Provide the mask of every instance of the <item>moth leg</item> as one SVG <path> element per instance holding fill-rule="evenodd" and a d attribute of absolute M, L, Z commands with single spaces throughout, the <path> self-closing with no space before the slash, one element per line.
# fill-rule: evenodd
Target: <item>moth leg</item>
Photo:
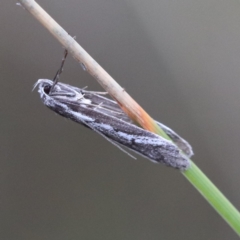
<path fill-rule="evenodd" d="M 97 110 L 98 108 L 102 108 L 103 102 L 99 103 L 93 110 Z"/>
<path fill-rule="evenodd" d="M 96 91 L 89 91 L 90 93 L 100 95 L 107 95 L 108 93 L 109 92 Z"/>

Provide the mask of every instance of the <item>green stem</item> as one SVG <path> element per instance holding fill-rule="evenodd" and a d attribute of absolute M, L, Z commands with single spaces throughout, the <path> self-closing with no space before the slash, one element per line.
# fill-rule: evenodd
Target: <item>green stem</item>
<path fill-rule="evenodd" d="M 218 189 L 207 177 L 192 161 L 191 163 L 191 167 L 187 170 L 182 173 L 202 195 L 215 209 L 225 220 L 233 229 L 240 237 L 240 214 L 238 211 L 229 201 Z"/>

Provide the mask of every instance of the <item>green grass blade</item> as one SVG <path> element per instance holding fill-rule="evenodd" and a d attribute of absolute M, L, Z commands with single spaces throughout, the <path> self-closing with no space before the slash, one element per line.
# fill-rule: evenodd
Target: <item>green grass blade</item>
<path fill-rule="evenodd" d="M 182 173 L 202 195 L 214 208 L 223 218 L 234 230 L 240 237 L 240 214 L 238 211 L 229 201 L 218 189 L 207 177 L 192 161 L 191 163 L 191 167 L 187 170 Z"/>

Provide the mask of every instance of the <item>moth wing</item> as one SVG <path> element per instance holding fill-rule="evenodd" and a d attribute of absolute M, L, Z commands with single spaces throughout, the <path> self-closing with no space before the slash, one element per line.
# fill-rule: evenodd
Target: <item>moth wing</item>
<path fill-rule="evenodd" d="M 178 148 L 182 150 L 184 154 L 190 158 L 193 154 L 193 151 L 191 145 L 185 140 L 181 137 L 175 132 L 174 131 L 163 124 L 159 122 L 155 121 L 163 130 L 171 139 L 177 146 Z"/>
<path fill-rule="evenodd" d="M 129 123 L 132 123 L 132 121 L 120 107 L 117 102 L 101 95 L 97 92 L 83 90 L 82 92 L 85 98 L 90 100 L 92 105 L 94 106 L 95 105 L 98 110 L 105 114 L 110 115 Z"/>
<path fill-rule="evenodd" d="M 112 100 L 101 95 L 97 92 L 88 91 L 82 90 L 83 94 L 84 94 L 84 98 L 91 99 L 92 104 L 97 106 L 101 112 L 118 118 L 128 123 L 133 123 L 133 122 L 128 116 L 120 107 L 116 101 Z M 163 124 L 155 120 L 155 121 L 180 149 L 181 149 L 186 156 L 190 157 L 194 154 L 192 148 L 188 142 L 181 137 L 175 132 L 174 131 Z M 113 143 L 112 140 L 108 139 L 107 140 Z M 103 135 L 105 138 L 107 137 Z M 120 149 L 122 150 L 121 146 Z"/>
<path fill-rule="evenodd" d="M 123 149 L 120 145 L 120 144 L 112 140 L 103 134 L 98 130 L 94 128 L 92 128 L 90 124 L 89 124 L 85 121 L 81 120 L 85 126 L 89 127 L 90 129 L 94 131 L 100 135 L 112 144 L 118 148 L 123 152 L 125 153 L 132 158 L 136 160 L 136 157 L 135 157 L 129 153 L 129 152 Z"/>

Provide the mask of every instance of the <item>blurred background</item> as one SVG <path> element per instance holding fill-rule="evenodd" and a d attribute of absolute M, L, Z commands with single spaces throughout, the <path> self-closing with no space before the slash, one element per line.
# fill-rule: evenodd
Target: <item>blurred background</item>
<path fill-rule="evenodd" d="M 16 1 L 2 1 L 0 11 L 0 59 L 0 110 L 1 114 L 0 157 L 0 239 L 58 239 L 120 239 L 196 239 L 238 239 L 233 231 L 179 172 L 161 165 L 156 165 L 138 155 L 135 161 L 95 133 L 79 125 L 54 114 L 42 104 L 37 91 L 31 92 L 34 83 L 40 78 L 52 79 L 59 67 L 63 52 L 62 46 L 26 11 L 15 5 Z M 239 173 L 240 165 L 240 65 L 240 1 L 196 0 L 127 1 L 107 0 L 51 0 L 39 0 L 38 3 L 78 41 L 119 83 L 135 99 L 156 119 L 175 130 L 192 144 L 195 154 L 193 159 L 196 163 L 238 209 L 240 209 Z M 90 76 L 69 55 L 60 81 L 79 87 L 87 86 L 91 90 L 102 90 L 96 81 Z"/>

